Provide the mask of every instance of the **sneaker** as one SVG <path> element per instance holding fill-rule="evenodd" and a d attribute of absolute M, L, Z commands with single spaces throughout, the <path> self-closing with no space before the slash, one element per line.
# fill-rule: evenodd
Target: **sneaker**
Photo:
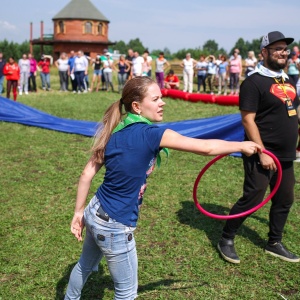
<path fill-rule="evenodd" d="M 20 97 L 22 95 L 22 91 L 20 91 L 19 93 Z"/>
<path fill-rule="evenodd" d="M 74 95 L 76 92 L 74 89 L 73 91 Z"/>
<path fill-rule="evenodd" d="M 80 94 L 81 94 L 81 91 L 79 89 L 77 93 Z"/>
<path fill-rule="evenodd" d="M 219 250 L 222 257 L 227 261 L 235 264 L 239 264 L 240 262 L 240 260 L 235 250 L 234 245 L 234 240 L 232 239 L 226 239 L 222 237 L 219 242 L 217 246 L 218 250 Z"/>
<path fill-rule="evenodd" d="M 25 91 L 25 94 L 28 95 L 28 93 L 29 92 Z"/>
<path fill-rule="evenodd" d="M 226 239 L 222 237 L 219 242 L 218 245 L 218 249 L 220 252 L 220 253 L 224 259 L 234 264 L 238 264 L 240 263 L 240 259 L 237 255 L 234 248 L 234 241 L 230 239 Z"/>
<path fill-rule="evenodd" d="M 273 244 L 268 243 L 265 248 L 265 252 L 281 259 L 285 261 L 292 262 L 299 262 L 300 260 L 300 258 L 286 249 L 284 245 L 280 242 L 277 242 Z"/>
<path fill-rule="evenodd" d="M 87 90 L 84 90 L 83 93 L 87 93 Z"/>

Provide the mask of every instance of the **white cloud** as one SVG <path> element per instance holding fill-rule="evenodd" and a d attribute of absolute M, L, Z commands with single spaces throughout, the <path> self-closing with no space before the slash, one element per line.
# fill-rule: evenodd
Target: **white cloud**
<path fill-rule="evenodd" d="M 18 28 L 16 26 L 6 21 L 0 21 L 0 29 L 12 31 L 14 31 Z"/>

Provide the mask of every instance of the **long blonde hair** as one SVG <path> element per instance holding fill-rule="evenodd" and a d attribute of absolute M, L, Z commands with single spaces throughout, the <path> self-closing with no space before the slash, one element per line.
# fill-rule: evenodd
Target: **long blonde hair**
<path fill-rule="evenodd" d="M 133 102 L 142 102 L 146 95 L 148 90 L 149 86 L 156 83 L 151 78 L 139 76 L 128 80 L 123 89 L 121 99 L 113 103 L 105 112 L 103 117 L 102 124 L 100 123 L 94 138 L 94 142 L 91 151 L 93 153 L 93 157 L 94 161 L 101 164 L 104 163 L 104 155 L 106 146 L 110 138 L 111 134 L 114 129 L 122 119 L 122 116 L 128 112 L 131 112 Z M 124 106 L 125 113 L 122 112 L 123 104 Z"/>

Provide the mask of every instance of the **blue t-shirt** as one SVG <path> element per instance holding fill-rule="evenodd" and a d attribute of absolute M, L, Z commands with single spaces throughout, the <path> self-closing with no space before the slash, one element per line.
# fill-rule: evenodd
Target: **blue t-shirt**
<path fill-rule="evenodd" d="M 115 133 L 111 137 L 106 147 L 105 154 L 105 163 L 106 171 L 102 185 L 97 189 L 96 196 L 100 201 L 105 212 L 114 220 L 128 226 L 135 227 L 137 222 L 139 209 L 138 208 L 146 188 L 146 179 L 153 170 L 156 156 L 159 152 L 161 139 L 165 129 L 159 127 L 155 125 L 150 125 L 143 123 L 134 123 Z"/>
<path fill-rule="evenodd" d="M 220 74 L 222 74 L 226 73 L 227 65 L 228 67 L 228 63 L 226 60 L 224 63 L 223 61 L 220 65 L 219 63 L 218 69 L 218 73 Z"/>
<path fill-rule="evenodd" d="M 71 72 L 74 66 L 75 58 L 76 58 L 74 55 L 72 58 L 71 56 L 68 60 L 68 65 L 70 66 L 70 70 Z"/>

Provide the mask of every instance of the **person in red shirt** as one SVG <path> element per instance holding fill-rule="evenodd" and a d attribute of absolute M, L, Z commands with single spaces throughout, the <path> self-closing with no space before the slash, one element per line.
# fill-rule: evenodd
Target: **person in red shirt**
<path fill-rule="evenodd" d="M 179 89 L 179 78 L 175 75 L 173 70 L 170 70 L 164 81 L 165 88 L 168 89 Z"/>
<path fill-rule="evenodd" d="M 17 99 L 17 92 L 18 82 L 20 78 L 20 69 L 18 65 L 15 61 L 13 57 L 9 57 L 8 63 L 6 63 L 3 70 L 3 74 L 6 76 L 7 86 L 7 98 L 10 98 L 11 87 L 13 90 L 13 98 L 15 102 Z"/>
<path fill-rule="evenodd" d="M 41 59 L 38 64 L 39 72 L 40 70 L 40 75 L 42 83 L 42 89 L 45 90 L 49 91 L 51 90 L 50 83 L 50 66 L 52 58 L 50 55 L 42 55 Z"/>

